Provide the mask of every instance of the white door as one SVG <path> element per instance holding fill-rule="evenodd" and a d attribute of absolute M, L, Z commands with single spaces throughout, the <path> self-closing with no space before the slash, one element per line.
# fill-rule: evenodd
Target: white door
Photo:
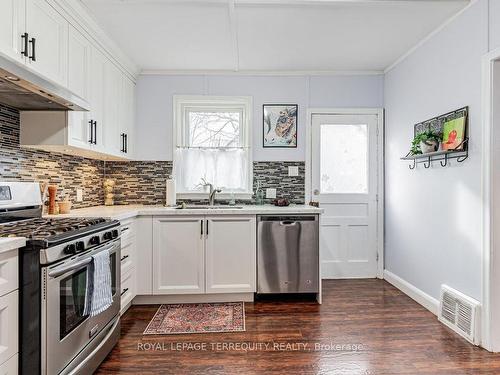
<path fill-rule="evenodd" d="M 207 218 L 207 225 L 205 233 L 206 239 L 206 293 L 226 293 L 255 292 L 256 266 L 256 216 L 215 216 Z"/>
<path fill-rule="evenodd" d="M 67 85 L 68 43 L 68 30 L 69 24 L 49 3 L 44 0 L 27 0 L 26 7 L 26 26 L 29 37 L 29 48 L 28 65 L 34 70 L 46 77 L 64 86 Z"/>
<path fill-rule="evenodd" d="M 203 218 L 155 218 L 153 222 L 153 294 L 199 294 L 205 292 L 204 273 L 204 236 L 202 232 L 204 222 Z"/>
<path fill-rule="evenodd" d="M 371 278 L 377 276 L 377 215 L 378 173 L 377 169 L 379 156 L 377 137 L 378 115 L 351 115 L 319 114 L 312 117 L 312 157 L 311 161 L 312 179 L 311 184 L 313 200 L 318 201 L 325 211 L 321 218 L 320 243 L 322 270 L 322 278 Z"/>
<path fill-rule="evenodd" d="M 90 74 L 91 52 L 92 46 L 88 39 L 71 25 L 69 30 L 68 57 L 68 88 L 83 99 L 89 100 L 90 96 Z M 70 111 L 68 114 L 68 141 L 69 145 L 81 148 L 91 148 L 90 139 L 89 111 Z"/>
<path fill-rule="evenodd" d="M 23 35 L 25 31 L 25 0 L 2 0 L 0 3 L 0 52 L 5 55 L 20 62 L 25 62 L 25 55 L 23 54 L 25 46 Z"/>

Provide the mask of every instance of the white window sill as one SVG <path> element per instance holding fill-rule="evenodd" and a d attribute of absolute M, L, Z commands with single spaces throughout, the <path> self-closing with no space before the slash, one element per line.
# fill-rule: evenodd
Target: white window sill
<path fill-rule="evenodd" d="M 233 197 L 238 200 L 251 200 L 254 193 L 243 193 L 239 192 L 241 193 L 236 193 L 232 194 L 228 193 L 215 193 L 215 200 L 229 200 Z M 208 200 L 208 193 L 192 192 L 188 192 L 186 193 L 177 193 L 176 198 L 181 200 L 183 199 L 206 200 Z"/>

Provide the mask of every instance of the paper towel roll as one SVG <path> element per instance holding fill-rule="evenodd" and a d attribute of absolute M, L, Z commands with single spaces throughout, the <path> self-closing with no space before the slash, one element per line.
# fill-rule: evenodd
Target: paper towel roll
<path fill-rule="evenodd" d="M 176 206 L 176 194 L 175 179 L 166 179 L 166 205 L 169 206 Z"/>

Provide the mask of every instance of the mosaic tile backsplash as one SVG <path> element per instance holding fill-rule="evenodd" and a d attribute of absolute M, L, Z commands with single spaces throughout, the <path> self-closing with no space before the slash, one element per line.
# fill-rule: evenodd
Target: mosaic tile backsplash
<path fill-rule="evenodd" d="M 30 181 L 47 182 L 59 186 L 59 199 L 68 194 L 73 203 L 73 208 L 81 208 L 103 204 L 104 200 L 102 185 L 104 174 L 104 162 L 95 160 L 36 150 L 20 148 L 19 143 L 20 130 L 19 119 L 19 112 L 12 108 L 0 105 L 0 179 L 6 181 Z M 75 196 L 77 187 L 82 187 L 84 191 L 84 202 L 76 202 Z"/>
<path fill-rule="evenodd" d="M 19 144 L 19 111 L 0 104 L 0 180 L 13 181 L 31 181 L 46 182 L 59 185 L 59 199 L 66 195 L 72 200 L 74 209 L 104 204 L 103 183 L 105 177 L 116 180 L 114 201 L 116 205 L 135 204 L 156 205 L 165 203 L 165 180 L 172 170 L 172 161 L 141 161 L 107 162 L 49 152 L 21 148 Z M 264 193 L 266 188 L 277 188 L 277 198 L 288 198 L 292 203 L 303 204 L 305 195 L 305 162 L 254 162 L 254 192 L 259 180 Z M 288 166 L 299 166 L 299 176 L 288 177 Z M 84 202 L 76 202 L 76 189 L 81 187 L 84 191 Z M 253 201 L 242 201 L 241 203 L 253 203 Z M 207 203 L 202 200 L 192 203 Z M 264 202 L 270 203 L 271 199 Z"/>
<path fill-rule="evenodd" d="M 107 178 L 111 178 L 116 181 L 115 192 L 115 204 L 165 204 L 165 180 L 172 170 L 172 162 L 122 162 L 108 161 L 105 165 L 105 174 Z M 291 203 L 304 204 L 305 190 L 304 182 L 305 176 L 305 162 L 254 162 L 254 192 L 259 180 L 264 193 L 266 188 L 277 188 L 277 198 L 288 198 Z M 288 166 L 299 166 L 299 176 L 293 177 L 288 177 Z M 194 204 L 198 203 L 205 204 L 208 201 L 185 201 Z M 247 200 L 238 202 L 242 204 L 255 203 Z M 270 203 L 272 199 L 265 199 L 265 203 Z M 225 203 L 222 201 L 218 200 L 218 203 Z"/>

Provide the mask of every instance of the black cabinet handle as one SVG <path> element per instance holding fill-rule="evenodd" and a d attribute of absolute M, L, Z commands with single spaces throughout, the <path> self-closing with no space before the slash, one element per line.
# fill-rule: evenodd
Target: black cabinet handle
<path fill-rule="evenodd" d="M 122 257 L 121 260 L 122 261 L 123 261 L 128 258 L 129 258 L 129 255 L 126 255 Z"/>
<path fill-rule="evenodd" d="M 200 220 L 200 225 L 201 223 L 200 229 L 200 233 L 202 237 L 203 235 L 203 225 L 204 227 L 203 222 L 203 220 Z"/>
<path fill-rule="evenodd" d="M 206 224 L 206 236 L 208 236 L 209 232 L 209 222 L 207 219 Z"/>
<path fill-rule="evenodd" d="M 28 40 L 29 36 L 26 32 L 22 34 L 21 37 L 23 41 L 24 46 L 24 50 L 21 51 L 21 54 L 26 57 L 28 57 L 29 53 L 28 52 Z"/>
<path fill-rule="evenodd" d="M 89 143 L 92 144 L 93 144 L 93 120 L 91 120 L 89 121 L 90 129 L 90 136 Z"/>
<path fill-rule="evenodd" d="M 97 121 L 94 121 L 94 142 L 93 142 L 96 146 L 97 144 Z"/>
<path fill-rule="evenodd" d="M 123 296 L 129 289 L 130 288 L 126 288 L 121 292 L 121 296 Z"/>
<path fill-rule="evenodd" d="M 125 151 L 125 134 L 123 133 L 120 134 L 121 140 L 121 147 L 120 151 L 124 153 Z"/>
<path fill-rule="evenodd" d="M 31 56 L 28 57 L 33 61 L 36 61 L 36 38 L 31 38 L 29 41 L 29 42 L 31 45 Z"/>
<path fill-rule="evenodd" d="M 124 136 L 124 152 L 127 153 L 128 153 L 128 134 L 125 133 Z"/>

